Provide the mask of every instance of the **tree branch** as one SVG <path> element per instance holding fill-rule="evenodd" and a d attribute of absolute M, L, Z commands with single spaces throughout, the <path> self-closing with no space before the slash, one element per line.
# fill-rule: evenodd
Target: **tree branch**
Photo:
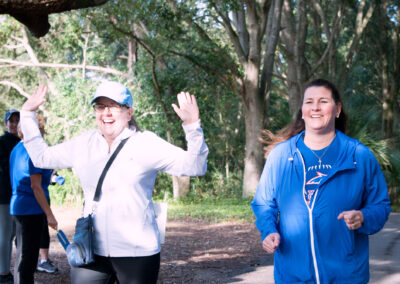
<path fill-rule="evenodd" d="M 136 41 L 148 52 L 150 56 L 154 58 L 155 56 L 150 47 L 140 38 L 133 33 L 134 32 L 124 30 L 117 26 L 116 23 L 116 19 L 114 15 L 109 15 L 110 20 L 109 21 L 109 22 L 115 30 L 121 33 L 122 34 L 130 37 Z"/>
<path fill-rule="evenodd" d="M 360 39 L 364 30 L 372 16 L 375 7 L 375 3 L 371 1 L 371 4 L 364 17 L 364 8 L 366 3 L 365 0 L 362 0 L 359 5 L 356 20 L 355 34 L 352 41 L 346 57 L 345 66 L 340 75 L 339 80 L 340 88 L 341 90 L 344 83 L 344 77 L 348 70 L 353 59 L 353 56 L 357 49 L 359 44 Z"/>
<path fill-rule="evenodd" d="M 10 65 L 0 65 L 0 68 L 9 67 L 19 66 L 30 67 L 56 68 L 73 69 L 81 69 L 86 68 L 87 70 L 98 71 L 98 72 L 112 74 L 122 76 L 127 76 L 123 72 L 110 68 L 101 67 L 97 66 L 91 66 L 79 64 L 75 65 L 58 63 L 41 63 L 23 62 L 7 59 L 0 59 L 0 63 L 6 63 Z"/>
<path fill-rule="evenodd" d="M 25 92 L 22 88 L 15 83 L 8 81 L 0 81 L 0 85 L 3 85 L 11 87 L 17 90 L 20 94 L 26 98 L 29 98 L 30 96 L 29 94 Z"/>
<path fill-rule="evenodd" d="M 243 0 L 241 0 L 239 4 L 241 8 L 237 11 L 232 11 L 232 23 L 235 28 L 237 32 L 240 43 L 243 51 L 246 57 L 248 56 L 249 52 L 249 35 L 246 24 L 246 17 L 245 12 L 243 8 Z"/>
<path fill-rule="evenodd" d="M 280 25 L 283 0 L 276 0 L 272 2 L 274 6 L 271 8 L 268 17 L 267 31 L 266 31 L 268 38 L 265 49 L 264 60 L 263 67 L 261 75 L 261 79 L 259 93 L 260 96 L 265 96 L 268 92 L 270 86 L 272 75 L 275 58 L 276 47 L 279 39 Z M 266 99 L 266 103 L 268 103 L 268 96 Z"/>
<path fill-rule="evenodd" d="M 7 81 L 0 81 L 0 85 L 8 86 L 13 88 L 17 90 L 20 94 L 26 98 L 29 98 L 30 96 L 30 94 L 26 93 L 20 86 L 13 82 Z M 42 104 L 39 108 L 43 113 L 46 116 L 48 116 L 48 113 L 45 108 L 44 108 Z"/>
<path fill-rule="evenodd" d="M 310 73 L 311 78 L 316 71 L 323 63 L 330 52 L 333 46 L 334 41 L 334 37 L 335 39 L 339 33 L 339 25 L 343 15 L 342 10 L 342 1 L 341 3 L 338 7 L 336 14 L 336 18 L 331 32 L 329 29 L 329 26 L 324 13 L 319 3 L 315 0 L 313 0 L 314 7 L 320 16 L 323 23 L 324 28 L 324 32 L 326 33 L 328 44 L 319 60 L 317 62 L 312 69 Z"/>
<path fill-rule="evenodd" d="M 228 15 L 224 14 L 217 6 L 214 1 L 210 1 L 210 2 L 212 6 L 223 21 L 223 24 L 227 32 L 229 37 L 231 40 L 237 55 L 242 65 L 246 64 L 247 60 L 246 54 L 244 52 L 241 46 L 240 41 L 238 36 L 234 30 L 229 19 Z"/>

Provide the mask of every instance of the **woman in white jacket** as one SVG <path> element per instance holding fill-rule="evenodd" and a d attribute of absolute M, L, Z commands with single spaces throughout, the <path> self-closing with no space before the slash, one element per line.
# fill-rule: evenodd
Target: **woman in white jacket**
<path fill-rule="evenodd" d="M 41 136 L 35 118 L 35 112 L 46 99 L 47 87 L 41 85 L 24 104 L 21 111 L 21 122 L 27 150 L 35 166 L 43 168 L 73 168 L 80 179 L 85 199 L 84 216 L 89 215 L 94 207 L 95 249 L 95 262 L 83 268 L 71 268 L 71 283 L 108 283 L 109 279 L 117 278 L 120 283 L 156 283 L 160 264 L 160 237 L 155 218 L 152 196 L 154 182 L 159 171 L 178 176 L 190 176 L 203 175 L 206 171 L 206 162 L 208 151 L 200 124 L 198 107 L 194 96 L 184 92 L 178 94 L 178 105 L 172 105 L 178 116 L 182 119 L 188 145 L 187 151 L 172 145 L 149 131 L 140 131 L 133 120 L 132 95 L 126 87 L 116 82 L 103 82 L 97 89 L 92 102 L 95 112 L 98 128 L 87 132 L 66 142 L 50 147 L 45 142 Z M 99 177 L 107 161 L 121 141 L 121 140 L 130 137 L 107 173 L 101 191 L 100 201 L 93 207 L 93 197 Z"/>

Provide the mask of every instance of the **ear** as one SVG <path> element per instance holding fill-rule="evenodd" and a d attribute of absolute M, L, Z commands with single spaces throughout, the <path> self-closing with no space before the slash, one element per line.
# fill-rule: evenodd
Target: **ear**
<path fill-rule="evenodd" d="M 342 104 L 340 103 L 338 103 L 337 106 L 336 118 L 339 118 L 341 112 L 342 106 Z"/>
<path fill-rule="evenodd" d="M 132 107 L 128 108 L 128 114 L 127 115 L 129 121 L 132 117 L 133 115 L 133 113 L 134 111 Z"/>

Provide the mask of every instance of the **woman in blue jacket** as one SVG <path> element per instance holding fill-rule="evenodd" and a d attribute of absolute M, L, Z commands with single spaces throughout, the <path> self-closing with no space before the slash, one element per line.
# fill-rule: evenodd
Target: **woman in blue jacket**
<path fill-rule="evenodd" d="M 378 232 L 384 225 L 391 210 L 385 180 L 378 163 L 371 151 L 358 141 L 345 135 L 346 119 L 338 91 L 332 83 L 323 79 L 318 79 L 307 84 L 301 108 L 294 123 L 281 136 L 268 135 L 272 142 L 267 150 L 267 160 L 252 204 L 252 208 L 256 217 L 256 225 L 261 234 L 263 249 L 269 253 L 274 253 L 274 276 L 276 283 L 367 283 L 369 279 L 369 258 L 368 235 Z"/>

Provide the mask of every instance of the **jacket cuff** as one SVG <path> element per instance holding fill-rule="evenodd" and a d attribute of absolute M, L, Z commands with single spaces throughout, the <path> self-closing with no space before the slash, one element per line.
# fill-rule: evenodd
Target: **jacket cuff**
<path fill-rule="evenodd" d="M 198 121 L 188 124 L 182 124 L 182 126 L 185 132 L 192 131 L 190 130 L 195 130 L 199 128 L 201 128 L 201 120 L 199 119 Z"/>
<path fill-rule="evenodd" d="M 36 113 L 37 112 L 33 111 L 20 110 L 20 116 L 23 117 L 32 118 L 36 118 Z"/>

